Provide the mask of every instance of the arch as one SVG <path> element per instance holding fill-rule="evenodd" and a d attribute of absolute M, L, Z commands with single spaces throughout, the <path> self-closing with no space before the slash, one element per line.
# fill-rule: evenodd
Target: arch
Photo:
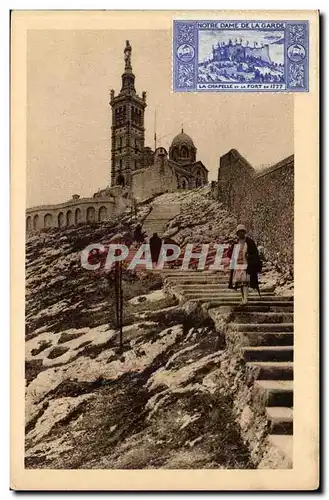
<path fill-rule="evenodd" d="M 202 179 L 202 175 L 199 169 L 196 173 L 195 184 L 197 188 L 202 186 L 203 184 Z"/>
<path fill-rule="evenodd" d="M 187 147 L 186 146 L 182 146 L 181 149 L 180 153 L 182 158 L 188 158 L 189 156 L 189 151 Z"/>
<path fill-rule="evenodd" d="M 74 222 L 73 213 L 71 210 L 68 210 L 66 214 L 66 225 L 69 226 L 73 225 Z"/>
<path fill-rule="evenodd" d="M 58 215 L 58 227 L 64 227 L 65 223 L 65 219 L 63 211 L 62 213 L 61 211 Z"/>
<path fill-rule="evenodd" d="M 38 229 L 39 225 L 39 216 L 40 215 L 36 214 L 33 219 L 33 228 L 34 230 Z"/>
<path fill-rule="evenodd" d="M 184 189 L 188 189 L 189 186 L 188 181 L 184 176 L 181 180 L 181 188 Z"/>
<path fill-rule="evenodd" d="M 87 222 L 95 222 L 95 208 L 93 207 L 88 207 L 87 210 Z"/>
<path fill-rule="evenodd" d="M 81 210 L 80 208 L 76 208 L 75 213 L 75 223 L 76 225 L 80 223 L 82 220 L 82 215 Z"/>
<path fill-rule="evenodd" d="M 106 220 L 107 218 L 107 208 L 105 206 L 101 206 L 99 209 L 98 215 L 98 219 L 100 222 Z"/>
<path fill-rule="evenodd" d="M 175 162 L 178 159 L 179 155 L 179 151 L 177 147 L 176 147 L 172 149 L 172 158 Z"/>
<path fill-rule="evenodd" d="M 121 185 L 123 188 L 125 185 L 125 179 L 123 175 L 121 174 L 119 174 L 117 178 L 117 185 Z"/>
<path fill-rule="evenodd" d="M 31 231 L 32 227 L 32 220 L 31 216 L 28 216 L 26 219 L 26 231 Z"/>
<path fill-rule="evenodd" d="M 48 228 L 52 227 L 53 218 L 52 214 L 48 213 L 44 216 L 44 228 Z"/>

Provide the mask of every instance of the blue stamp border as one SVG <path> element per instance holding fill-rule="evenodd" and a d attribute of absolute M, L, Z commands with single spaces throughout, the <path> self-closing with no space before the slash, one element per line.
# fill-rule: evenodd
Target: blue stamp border
<path fill-rule="evenodd" d="M 309 92 L 309 22 L 305 20 L 265 20 L 187 20 L 173 20 L 173 92 L 287 92 Z M 284 68 L 285 88 L 198 88 L 198 65 L 199 31 L 203 29 L 198 27 L 198 24 L 217 23 L 260 23 L 281 23 L 285 25 L 284 30 L 285 34 L 284 43 Z M 287 55 L 288 47 L 295 43 L 299 43 L 304 47 L 306 55 L 302 61 L 296 62 L 290 61 Z M 180 61 L 177 56 L 177 49 L 184 41 L 192 46 L 194 50 L 194 56 L 192 60 L 187 62 Z M 303 27 L 303 41 L 294 40 L 293 27 L 298 25 Z M 191 79 L 187 86 L 181 85 L 179 81 L 179 75 L 180 71 L 187 73 Z M 186 29 L 185 40 L 179 39 L 180 31 L 183 25 Z M 272 28 L 258 28 L 262 31 L 279 31 Z M 296 85 L 296 77 L 299 77 L 299 83 L 302 79 L 302 85 Z M 243 28 L 239 27 L 239 30 L 244 30 L 251 31 L 251 28 Z M 217 28 L 223 31 L 224 28 Z M 291 39 L 289 43 L 288 36 Z M 206 30 L 211 28 L 203 28 Z"/>

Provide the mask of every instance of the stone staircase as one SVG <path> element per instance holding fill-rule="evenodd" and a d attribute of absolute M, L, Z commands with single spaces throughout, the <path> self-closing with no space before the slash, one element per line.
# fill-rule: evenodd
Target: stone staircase
<path fill-rule="evenodd" d="M 228 327 L 228 332 L 233 331 L 237 334 L 241 342 L 241 354 L 246 364 L 246 369 L 253 383 L 252 390 L 255 403 L 264 410 L 267 419 L 268 437 L 269 445 L 284 461 L 292 466 L 293 413 L 293 297 L 274 295 L 272 291 L 261 292 L 261 297 L 255 292 L 249 293 L 249 302 L 246 306 L 240 304 L 241 298 L 238 292 L 228 289 L 228 276 L 222 272 L 200 271 L 182 271 L 178 269 L 164 269 L 164 278 L 165 286 L 182 301 L 194 301 L 208 303 L 210 316 L 213 308 L 225 311 L 229 307 L 231 312 Z"/>
<path fill-rule="evenodd" d="M 148 237 L 151 237 L 153 233 L 157 232 L 159 236 L 162 236 L 165 231 L 166 226 L 168 222 L 180 213 L 180 206 L 178 203 L 164 204 L 159 204 L 153 203 L 151 211 L 145 219 L 143 223 L 143 230 L 146 231 Z"/>

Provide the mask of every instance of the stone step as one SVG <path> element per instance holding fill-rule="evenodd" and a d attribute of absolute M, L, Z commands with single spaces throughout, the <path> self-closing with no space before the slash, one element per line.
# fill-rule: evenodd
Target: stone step
<path fill-rule="evenodd" d="M 179 277 L 164 277 L 165 281 L 172 283 L 176 286 L 183 285 L 191 289 L 200 289 L 200 287 L 206 287 L 212 290 L 218 287 L 229 290 L 226 280 L 220 279 L 210 275 L 209 276 L 195 277 L 186 277 L 183 275 Z"/>
<path fill-rule="evenodd" d="M 272 361 L 254 361 L 252 362 L 247 362 L 246 365 L 247 370 L 250 374 L 252 373 L 254 378 L 260 380 L 293 380 L 293 362 L 291 361 L 282 362 Z"/>
<path fill-rule="evenodd" d="M 292 435 L 293 433 L 293 409 L 288 407 L 268 407 L 265 409 L 268 421 L 268 429 L 270 434 L 285 435 L 283 434 Z"/>
<path fill-rule="evenodd" d="M 271 447 L 273 457 L 276 462 L 279 460 L 281 463 L 285 462 L 285 468 L 291 468 L 293 465 L 293 435 L 268 435 L 268 441 L 270 449 Z"/>
<path fill-rule="evenodd" d="M 144 228 L 143 229 L 146 233 L 147 237 L 151 237 L 154 233 L 156 233 L 161 237 L 165 230 L 165 226 L 153 225 L 151 227 L 151 225 Z"/>
<path fill-rule="evenodd" d="M 253 395 L 254 399 L 260 406 L 264 407 L 293 407 L 293 381 L 287 380 L 257 380 L 254 385 L 253 391 Z"/>
<path fill-rule="evenodd" d="M 196 283 L 198 284 L 185 282 L 185 281 L 186 280 L 182 279 L 175 285 L 180 287 L 179 288 L 183 290 L 188 292 L 192 292 L 196 291 L 197 292 L 202 291 L 213 292 L 218 290 L 220 291 L 224 291 L 228 290 L 227 284 L 218 282 L 211 284 L 208 283 L 206 278 L 205 283 Z"/>
<path fill-rule="evenodd" d="M 156 218 L 157 217 L 160 219 L 167 217 L 170 219 L 175 217 L 176 216 L 180 213 L 180 205 L 173 204 L 169 205 L 162 205 L 164 204 L 158 205 L 154 204 L 153 206 L 152 204 L 152 209 L 148 216 L 148 217 L 152 218 Z"/>
<path fill-rule="evenodd" d="M 228 284 L 229 280 L 229 276 L 224 273 L 220 272 L 212 271 L 208 269 L 200 270 L 195 270 L 190 268 L 188 269 L 182 269 L 182 263 L 177 264 L 177 260 L 172 263 L 175 267 L 169 267 L 170 263 L 165 263 L 164 268 L 164 272 L 172 277 L 175 277 L 183 275 L 187 275 L 191 278 L 199 278 L 203 276 L 208 276 L 214 277 L 220 279 L 225 279 Z"/>
<path fill-rule="evenodd" d="M 233 313 L 233 320 L 239 323 L 260 323 L 258 324 L 267 323 L 293 323 L 294 316 L 293 313 L 287 312 L 260 312 L 241 311 Z"/>
<path fill-rule="evenodd" d="M 149 215 L 148 215 L 144 221 L 143 226 L 144 228 L 145 223 L 152 223 L 157 222 L 161 223 L 165 222 L 167 224 L 170 219 L 171 215 L 172 217 L 172 212 L 167 211 L 163 211 L 163 209 L 161 213 L 158 212 L 158 213 L 152 210 Z"/>
<path fill-rule="evenodd" d="M 222 299 L 220 298 L 230 299 L 234 296 L 234 292 L 227 291 L 223 290 L 222 292 L 219 290 L 213 292 L 213 293 L 205 291 L 200 290 L 199 292 L 195 291 L 196 292 L 184 291 L 184 296 L 188 299 L 196 298 L 213 299 Z M 253 298 L 260 298 L 258 294 L 255 292 L 249 294 L 249 296 L 248 300 L 252 299 Z M 273 295 L 269 293 L 267 293 L 262 295 L 262 297 L 267 299 L 272 297 Z M 241 295 L 240 298 L 240 303 L 241 301 Z"/>
<path fill-rule="evenodd" d="M 156 225 L 160 226 L 167 225 L 167 224 L 169 221 L 168 217 L 164 218 L 155 218 L 157 217 L 151 219 L 147 218 L 144 222 L 143 227 L 144 230 L 147 227 L 152 226 L 156 226 Z"/>
<path fill-rule="evenodd" d="M 236 301 L 229 301 L 224 304 L 222 304 L 218 307 L 224 306 L 223 307 L 233 306 L 233 312 L 243 312 L 247 313 L 258 312 L 293 312 L 293 303 L 287 301 L 277 302 L 266 301 L 262 302 L 254 302 L 243 305 Z"/>
<path fill-rule="evenodd" d="M 228 283 L 229 279 L 229 276 L 223 273 L 215 271 L 205 270 L 185 270 L 180 268 L 176 269 L 168 269 L 164 268 L 163 273 L 167 276 L 177 276 L 181 277 L 182 275 L 190 277 L 211 276 L 213 276 L 221 278 L 226 278 Z"/>
<path fill-rule="evenodd" d="M 283 346 L 281 345 L 288 346 L 293 346 L 293 340 L 294 336 L 293 332 L 259 332 L 255 331 L 251 332 L 245 331 L 247 332 L 243 332 L 243 337 L 246 339 L 249 346 Z"/>
<path fill-rule="evenodd" d="M 242 331 L 251 331 L 268 332 L 266 331 L 273 332 L 293 332 L 293 323 L 236 323 L 231 323 L 231 325 L 234 325 L 237 330 Z"/>
<path fill-rule="evenodd" d="M 293 346 L 257 346 L 243 347 L 242 350 L 245 361 L 293 361 Z"/>
<path fill-rule="evenodd" d="M 248 304 L 244 305 L 241 304 L 241 297 L 235 296 L 237 297 L 231 296 L 223 298 L 223 297 L 218 298 L 216 297 L 211 299 L 207 298 L 190 298 L 191 301 L 210 302 L 211 304 L 211 308 L 217 308 L 217 307 L 234 305 L 242 307 L 247 307 L 252 304 L 253 305 L 261 305 L 265 304 L 282 305 L 282 303 L 293 304 L 293 302 L 290 297 L 273 296 L 266 298 L 260 298 L 257 294 L 257 297 L 249 297 Z"/>
<path fill-rule="evenodd" d="M 192 274 L 192 275 L 187 271 L 178 271 L 177 274 L 168 274 L 167 270 L 164 266 L 164 268 L 158 271 L 162 276 L 164 280 L 169 281 L 175 284 L 184 283 L 192 285 L 196 285 L 196 286 L 204 284 L 216 285 L 217 283 L 225 285 L 228 287 L 228 280 L 224 277 L 219 277 L 214 274 L 208 273 L 210 274 L 202 274 L 201 271 L 198 275 Z"/>
<path fill-rule="evenodd" d="M 194 277 L 193 279 L 182 276 L 181 278 L 164 278 L 164 281 L 174 286 L 180 287 L 183 286 L 186 291 L 198 292 L 203 289 L 206 289 L 211 292 L 218 290 L 223 291 L 229 291 L 226 281 L 220 281 L 211 277 L 206 277 L 195 279 Z"/>
<path fill-rule="evenodd" d="M 191 277 L 183 275 L 178 277 L 167 277 L 166 279 L 171 281 L 175 283 L 184 285 L 188 289 L 200 289 L 200 287 L 204 287 L 204 289 L 210 291 L 215 289 L 219 284 L 221 288 L 226 289 L 231 293 L 233 293 L 241 295 L 241 291 L 239 290 L 230 289 L 228 286 L 228 281 L 224 278 L 219 278 L 212 275 L 196 277 Z M 266 293 L 272 293 L 274 292 L 267 291 Z"/>

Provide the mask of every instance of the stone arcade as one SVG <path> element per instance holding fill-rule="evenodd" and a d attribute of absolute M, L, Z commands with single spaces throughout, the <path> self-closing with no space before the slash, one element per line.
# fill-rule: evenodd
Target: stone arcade
<path fill-rule="evenodd" d="M 55 205 L 46 205 L 31 207 L 26 210 L 26 228 L 28 232 L 41 230 L 53 227 L 65 227 L 82 223 L 97 222 L 105 220 L 112 214 L 121 214 L 126 208 L 157 194 L 176 191 L 180 189 L 190 189 L 203 186 L 208 182 L 208 171 L 201 161 L 196 160 L 197 150 L 191 137 L 182 130 L 173 140 L 169 148 L 169 155 L 165 147 L 157 147 L 154 152 L 150 147 L 145 146 L 145 136 L 144 117 L 146 105 L 146 91 L 140 96 L 136 93 L 135 84 L 135 76 L 132 70 L 132 47 L 127 39 L 124 51 L 124 68 L 120 93 L 116 95 L 113 89 L 110 94 L 110 104 L 112 112 L 111 143 L 111 173 L 110 186 L 99 190 L 91 197 L 81 199 L 79 195 L 73 195 L 71 200 Z"/>

